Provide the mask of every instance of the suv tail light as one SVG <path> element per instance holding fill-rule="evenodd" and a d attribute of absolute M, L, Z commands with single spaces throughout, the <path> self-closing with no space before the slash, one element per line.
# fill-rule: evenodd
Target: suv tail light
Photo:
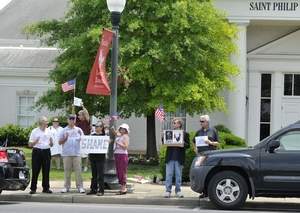
<path fill-rule="evenodd" d="M 7 163 L 8 161 L 8 156 L 6 151 L 4 150 L 0 150 L 0 164 L 2 162 L 3 163 Z"/>

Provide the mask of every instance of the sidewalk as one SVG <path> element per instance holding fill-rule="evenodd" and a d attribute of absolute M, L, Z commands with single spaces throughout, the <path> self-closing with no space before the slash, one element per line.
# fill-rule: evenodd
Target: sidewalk
<path fill-rule="evenodd" d="M 185 196 L 184 198 L 175 198 L 174 192 L 171 199 L 163 198 L 164 190 L 165 189 L 163 185 L 155 184 L 149 184 L 129 183 L 133 187 L 133 192 L 129 193 L 125 195 L 116 195 L 117 190 L 105 190 L 105 195 L 101 197 L 95 195 L 91 195 L 79 194 L 75 188 L 71 189 L 71 192 L 62 194 L 60 191 L 64 183 L 60 181 L 50 181 L 52 193 L 54 194 L 49 194 L 41 193 L 42 189 L 39 181 L 38 186 L 37 193 L 33 195 L 29 195 L 29 187 L 24 191 L 3 191 L 0 197 L 0 201 L 9 201 L 32 202 L 53 202 L 76 203 L 87 203 L 110 204 L 124 204 L 147 205 L 165 205 L 188 206 L 199 206 L 198 194 L 193 192 L 188 186 L 183 186 L 182 191 Z M 87 191 L 90 184 L 89 182 L 84 182 L 84 185 Z M 72 182 L 72 186 L 74 187 L 76 183 Z"/>
<path fill-rule="evenodd" d="M 64 183 L 60 181 L 51 181 L 51 190 L 53 190 L 53 194 L 47 194 L 41 193 L 42 190 L 39 183 L 37 194 L 31 195 L 29 193 L 29 187 L 24 191 L 3 191 L 0 197 L 0 201 L 36 202 L 77 203 L 85 203 L 108 204 L 123 204 L 146 205 L 164 205 L 179 206 L 204 207 L 213 208 L 207 199 L 199 201 L 198 197 L 199 195 L 191 190 L 189 186 L 183 186 L 182 191 L 185 197 L 183 198 L 176 198 L 173 192 L 171 199 L 163 198 L 164 190 L 165 189 L 163 185 L 155 184 L 142 184 L 136 183 L 132 184 L 134 191 L 125 195 L 116 195 L 117 190 L 106 190 L 104 197 L 99 197 L 95 195 L 87 195 L 78 193 L 75 188 L 69 193 L 62 194 L 60 191 Z M 247 200 L 247 207 L 264 205 L 266 202 L 269 206 L 284 205 L 290 205 L 300 207 L 300 198 L 255 198 L 255 200 Z M 88 191 L 89 182 L 85 182 L 84 185 Z M 75 182 L 72 182 L 72 186 L 74 186 Z"/>

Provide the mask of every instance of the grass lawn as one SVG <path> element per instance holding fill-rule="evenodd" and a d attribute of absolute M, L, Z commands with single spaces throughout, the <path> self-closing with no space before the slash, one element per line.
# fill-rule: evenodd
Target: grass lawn
<path fill-rule="evenodd" d="M 152 180 L 152 178 L 156 175 L 157 177 L 161 177 L 161 175 L 159 171 L 159 166 L 147 166 L 143 165 L 129 164 L 128 173 L 128 177 L 132 177 L 136 175 L 139 176 L 143 176 L 144 178 L 148 178 Z M 64 178 L 64 174 L 63 170 L 51 169 L 50 174 L 50 180 L 63 180 Z M 31 154 L 32 150 L 28 148 L 20 148 L 25 152 L 27 165 L 31 168 Z M 82 177 L 84 181 L 89 181 L 91 178 L 91 172 L 89 171 L 87 172 L 82 172 Z M 72 175 L 72 179 L 74 180 L 74 175 Z M 40 177 L 38 178 L 41 178 L 41 174 Z"/>

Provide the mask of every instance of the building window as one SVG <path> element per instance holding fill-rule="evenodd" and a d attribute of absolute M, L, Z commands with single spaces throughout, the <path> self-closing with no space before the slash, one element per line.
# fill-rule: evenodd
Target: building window
<path fill-rule="evenodd" d="M 300 96 L 300 74 L 285 74 L 284 77 L 284 95 L 287 96 Z"/>
<path fill-rule="evenodd" d="M 33 109 L 34 105 L 34 97 L 32 96 L 20 96 L 18 97 L 17 112 L 18 112 L 17 117 L 17 121 L 18 125 L 23 126 L 21 127 L 26 127 L 30 126 L 34 124 L 34 120 L 35 116 Z"/>
<path fill-rule="evenodd" d="M 261 77 L 261 100 L 260 119 L 260 140 L 261 140 L 269 136 L 270 134 L 271 113 L 271 81 L 272 75 L 270 74 L 262 74 Z"/>
<path fill-rule="evenodd" d="M 175 113 L 166 113 L 165 122 L 163 124 L 163 129 L 165 130 L 172 129 L 172 121 L 175 117 L 178 118 L 182 119 L 183 123 L 183 127 L 182 128 L 185 132 L 186 130 L 186 111 L 180 108 L 179 107 Z"/>

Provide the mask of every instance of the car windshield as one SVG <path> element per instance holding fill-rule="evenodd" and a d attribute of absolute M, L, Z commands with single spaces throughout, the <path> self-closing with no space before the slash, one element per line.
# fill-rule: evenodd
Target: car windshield
<path fill-rule="evenodd" d="M 262 140 L 257 144 L 253 147 L 256 148 L 258 147 L 263 143 L 269 139 L 272 135 L 271 135 L 267 137 Z"/>

